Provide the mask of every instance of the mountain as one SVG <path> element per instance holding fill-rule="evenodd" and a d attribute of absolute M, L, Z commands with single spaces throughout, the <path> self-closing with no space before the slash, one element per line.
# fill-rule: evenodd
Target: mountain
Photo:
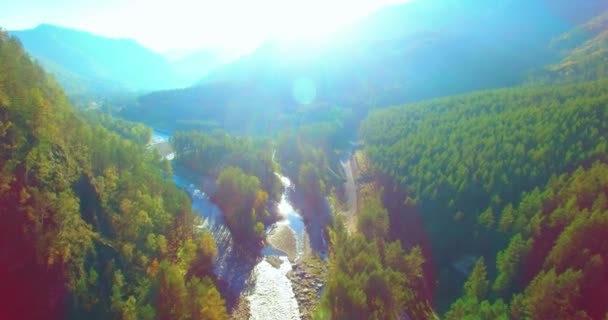
<path fill-rule="evenodd" d="M 228 62 L 232 59 L 224 54 L 219 53 L 209 50 L 199 50 L 180 57 L 169 62 L 171 65 L 174 71 L 179 77 L 181 86 L 190 86 L 201 80 L 201 77 L 207 76 L 207 75 Z"/>
<path fill-rule="evenodd" d="M 175 152 L 174 168 L 198 181 L 217 176 L 217 190 L 208 195 L 219 207 L 233 238 L 258 249 L 274 213 L 270 212 L 282 194 L 276 171 L 289 178 L 287 198 L 311 235 L 311 226 L 326 231 L 327 250 L 318 251 L 327 259 L 314 266 L 307 256 L 294 265 L 291 297 L 305 319 L 314 308 L 314 319 L 513 319 L 608 319 L 608 138 L 608 81 L 605 64 L 608 17 L 606 0 L 500 0 L 482 3 L 475 0 L 419 0 L 380 10 L 315 47 L 294 43 L 266 43 L 248 56 L 218 68 L 191 87 L 145 93 L 135 106 L 123 109 L 121 115 L 170 130 L 222 128 L 246 136 L 236 137 L 222 131 L 173 133 L 170 142 Z M 187 194 L 173 186 L 171 165 L 147 146 L 152 129 L 93 112 L 81 113 L 72 109 L 56 83 L 24 52 L 18 40 L 0 31 L 0 277 L 2 284 L 0 318 L 141 319 L 227 319 L 225 303 L 217 289 L 227 286 L 213 274 L 214 256 L 218 254 L 212 235 L 204 231 L 204 221 L 196 218 Z M 78 90 L 81 84 L 123 89 L 129 85 L 109 79 L 97 54 L 63 48 L 64 34 L 53 45 L 81 61 L 62 61 L 63 56 L 36 58 L 58 78 Z M 168 64 L 184 69 L 213 66 L 215 57 L 204 52 Z M 263 286 L 278 281 L 257 281 L 253 290 L 267 294 L 259 303 L 267 307 L 270 296 Z M 239 316 L 248 306 L 239 304 L 233 315 Z M 84 76 L 85 69 L 105 76 Z M 240 271 L 227 273 L 240 279 Z M 269 257 L 256 263 L 273 263 Z M 231 253 L 250 254 L 239 249 Z"/>
<path fill-rule="evenodd" d="M 572 30 L 558 37 L 551 42 L 550 48 L 559 54 L 561 61 L 543 68 L 532 75 L 530 83 L 543 83 L 547 84 L 556 83 L 570 83 L 584 81 L 590 81 L 608 77 L 608 70 L 607 66 L 608 58 L 608 11 L 605 12 Z"/>
<path fill-rule="evenodd" d="M 47 24 L 43 24 L 32 29 L 9 32 L 20 40 L 28 53 L 48 70 L 56 76 L 62 86 L 68 90 L 68 94 L 73 95 L 92 93 L 104 93 L 122 90 L 138 91 L 170 88 L 176 85 L 176 76 L 169 62 L 162 56 L 142 46 L 134 40 L 109 38 L 82 31 Z"/>
<path fill-rule="evenodd" d="M 267 43 L 251 54 L 216 70 L 195 87 L 177 90 L 155 92 L 139 98 L 139 106 L 125 112 L 126 116 L 166 127 L 181 128 L 194 128 L 197 122 L 203 126 L 213 125 L 236 131 L 246 129 L 268 132 L 267 116 L 273 116 L 277 119 L 272 127 L 283 127 L 282 120 L 303 109 L 335 107 L 347 108 L 363 115 L 371 106 L 385 106 L 429 98 L 492 88 L 518 85 L 527 79 L 529 71 L 559 60 L 559 54 L 548 46 L 551 40 L 596 14 L 604 2 L 592 0 L 582 7 L 563 1 L 542 1 L 505 0 L 480 4 L 476 1 L 414 1 L 381 10 L 356 23 L 318 47 L 281 43 Z M 313 96 L 303 101 L 295 95 L 303 82 Z M 577 15 L 567 15 L 573 11 L 577 11 Z"/>

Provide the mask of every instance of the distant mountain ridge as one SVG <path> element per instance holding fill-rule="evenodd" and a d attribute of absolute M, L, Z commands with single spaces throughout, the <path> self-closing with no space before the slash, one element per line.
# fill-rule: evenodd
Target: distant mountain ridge
<path fill-rule="evenodd" d="M 103 99 L 128 92 L 134 93 L 188 86 L 197 81 L 214 67 L 223 62 L 220 58 L 200 52 L 195 52 L 179 60 L 171 62 L 165 57 L 143 46 L 133 39 L 120 39 L 104 37 L 88 32 L 47 24 L 42 24 L 32 29 L 11 31 L 9 33 L 18 38 L 28 53 L 42 65 L 47 71 L 52 73 L 70 96 L 85 99 Z"/>
<path fill-rule="evenodd" d="M 532 75 L 530 81 L 532 84 L 537 83 L 547 84 L 564 83 L 572 83 L 584 81 L 590 81 L 608 77 L 608 11 L 605 12 L 585 23 L 553 40 L 549 46 L 558 53 L 560 58 L 558 62 L 545 67 Z"/>
<path fill-rule="evenodd" d="M 227 63 L 234 58 L 227 56 L 208 50 L 198 50 L 172 60 L 170 62 L 173 69 L 179 76 L 182 84 L 187 86 L 194 85 L 202 79 L 200 78 L 206 76 L 218 68 L 218 67 Z"/>
<path fill-rule="evenodd" d="M 126 111 L 127 116 L 147 115 L 139 120 L 177 127 L 192 120 L 211 121 L 218 126 L 237 131 L 243 128 L 234 119 L 234 115 L 256 114 L 289 115 L 302 106 L 293 96 L 294 84 L 303 78 L 314 85 L 315 94 L 311 107 L 336 106 L 360 110 L 491 88 L 519 85 L 526 80 L 530 71 L 560 60 L 560 54 L 548 45 L 551 40 L 589 19 L 606 7 L 605 2 L 597 0 L 586 1 L 585 5 L 559 0 L 534 1 L 505 0 L 481 4 L 477 1 L 429 1 L 410 2 L 387 7 L 354 24 L 322 47 L 310 48 L 269 43 L 249 55 L 216 70 L 196 87 L 156 92 L 139 98 L 140 107 Z M 250 126 L 264 130 L 269 127 L 263 121 Z"/>
<path fill-rule="evenodd" d="M 91 81 L 104 81 L 113 82 L 132 90 L 146 90 L 168 88 L 173 86 L 175 76 L 168 61 L 160 55 L 144 47 L 132 39 L 115 39 L 103 37 L 87 32 L 46 24 L 42 24 L 33 29 L 9 32 L 14 36 L 18 37 L 28 52 L 46 66 L 50 61 L 67 71 Z"/>

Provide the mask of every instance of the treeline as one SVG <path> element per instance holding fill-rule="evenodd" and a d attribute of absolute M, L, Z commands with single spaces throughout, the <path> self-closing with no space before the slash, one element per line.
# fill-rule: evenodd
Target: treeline
<path fill-rule="evenodd" d="M 227 319 L 223 300 L 215 286 L 212 265 L 216 252 L 214 240 L 208 233 L 195 231 L 196 217 L 186 194 L 176 188 L 166 176 L 165 165 L 143 145 L 122 138 L 96 123 L 87 123 L 71 109 L 59 87 L 24 53 L 18 41 L 0 31 L 0 213 L 3 222 L 0 226 L 0 273 L 3 283 L 0 293 L 2 299 L 1 318 L 27 318 L 155 319 Z"/>
<path fill-rule="evenodd" d="M 608 240 L 605 236 L 608 232 L 608 163 L 597 162 L 586 169 L 580 167 L 572 173 L 552 178 L 545 187 L 526 194 L 518 204 L 505 206 L 500 216 L 499 231 L 510 237 L 508 245 L 496 255 L 496 277 L 488 276 L 483 258 L 479 260 L 464 287 L 464 295 L 454 303 L 444 318 L 452 319 L 604 319 L 608 314 L 608 274 L 606 265 Z"/>
<path fill-rule="evenodd" d="M 493 230 L 499 222 L 498 214 L 504 206 L 520 201 L 522 192 L 544 185 L 552 175 L 567 172 L 594 159 L 604 159 L 608 150 L 606 112 L 608 107 L 607 80 L 567 86 L 498 90 L 434 100 L 372 112 L 361 128 L 361 135 L 365 140 L 367 152 L 379 170 L 390 175 L 408 190 L 422 214 L 433 245 L 433 255 L 440 273 L 444 274 L 439 283 L 439 294 L 444 303 L 453 298 L 453 292 L 448 294 L 445 288 L 457 283 L 452 264 L 468 256 L 493 256 L 508 239 Z"/>

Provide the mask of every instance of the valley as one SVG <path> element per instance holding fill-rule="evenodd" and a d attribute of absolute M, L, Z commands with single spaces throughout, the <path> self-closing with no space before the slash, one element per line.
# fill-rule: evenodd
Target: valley
<path fill-rule="evenodd" d="M 116 38 L 47 23 L 32 28 L 0 30 L 0 279 L 7 280 L 0 292 L 0 318 L 13 319 L 443 319 L 605 319 L 608 315 L 608 199 L 608 6 L 604 1 L 508 0 L 494 2 L 415 0 L 383 5 L 333 31 L 321 42 L 261 40 L 255 48 L 238 54 L 216 47 L 159 53 L 130 38 Z M 191 42 L 220 30 L 183 30 L 182 38 Z"/>
<path fill-rule="evenodd" d="M 187 191 L 192 199 L 193 210 L 199 212 L 204 219 L 203 224 L 196 227 L 210 229 L 218 246 L 218 257 L 215 263 L 215 272 L 220 280 L 225 286 L 223 296 L 235 298 L 233 304 L 245 304 L 249 309 L 248 316 L 235 314 L 234 318 L 269 319 L 300 319 L 302 315 L 310 316 L 310 309 L 305 313 L 301 312 L 292 287 L 292 280 L 287 276 L 293 272 L 293 265 L 300 264 L 305 260 L 316 259 L 322 264 L 326 264 L 327 254 L 326 245 L 312 246 L 309 242 L 312 237 L 314 243 L 327 243 L 327 239 L 317 239 L 321 234 L 309 231 L 312 225 L 319 225 L 310 221 L 307 228 L 302 218 L 289 202 L 295 191 L 289 178 L 276 173 L 281 182 L 283 190 L 276 208 L 279 220 L 267 228 L 267 242 L 261 252 L 261 256 L 254 257 L 242 251 L 235 243 L 224 221 L 222 211 L 209 198 L 206 193 L 217 188 L 209 184 L 204 184 L 206 191 L 201 191 L 197 185 L 187 182 L 189 180 L 175 176 L 174 181 L 177 186 Z M 155 131 L 152 137 L 152 146 L 164 159 L 173 160 L 176 155 L 170 150 L 166 146 L 171 136 Z M 316 295 L 320 295 L 324 279 L 314 279 Z M 286 234 L 279 237 L 277 233 Z"/>

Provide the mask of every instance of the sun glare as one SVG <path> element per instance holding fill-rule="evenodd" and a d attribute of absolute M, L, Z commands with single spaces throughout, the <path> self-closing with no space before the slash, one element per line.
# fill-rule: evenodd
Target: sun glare
<path fill-rule="evenodd" d="M 301 45 L 317 45 L 325 41 L 335 32 L 358 19 L 385 5 L 396 2 L 402 2 L 406 0 L 297 0 L 270 0 L 248 1 L 236 0 L 208 1 L 178 0 L 171 5 L 179 7 L 180 13 L 175 21 L 169 19 L 162 27 L 167 33 L 174 29 L 184 30 L 195 29 L 201 41 L 207 41 L 213 45 L 234 46 L 252 49 L 264 41 L 271 40 Z M 156 6 L 156 16 L 166 16 L 167 9 L 163 1 Z"/>
<path fill-rule="evenodd" d="M 326 41 L 328 37 L 341 28 L 385 5 L 409 0 L 241 0 L 174 0 L 169 2 L 164 0 L 132 0 L 127 2 L 120 0 L 107 0 L 103 6 L 91 6 L 89 2 L 73 0 L 63 0 L 69 2 L 69 13 L 66 17 L 66 9 L 51 7 L 31 16 L 31 21 L 18 22 L 24 26 L 32 27 L 41 22 L 61 25 L 87 31 L 106 36 L 136 39 L 146 46 L 160 52 L 171 50 L 186 50 L 206 48 L 227 48 L 243 51 L 253 50 L 265 41 L 273 40 L 306 46 L 313 46 Z M 43 21 L 37 21 L 40 16 L 44 16 Z"/>
<path fill-rule="evenodd" d="M 339 0 L 335 1 L 312 0 L 308 1 L 293 1 L 281 2 L 278 8 L 276 25 L 273 27 L 276 33 L 269 32 L 269 36 L 274 36 L 277 40 L 291 42 L 298 42 L 313 43 L 318 41 L 322 41 L 340 29 L 357 19 L 369 13 L 378 7 L 383 1 L 364 1 L 360 0 L 350 1 Z"/>

